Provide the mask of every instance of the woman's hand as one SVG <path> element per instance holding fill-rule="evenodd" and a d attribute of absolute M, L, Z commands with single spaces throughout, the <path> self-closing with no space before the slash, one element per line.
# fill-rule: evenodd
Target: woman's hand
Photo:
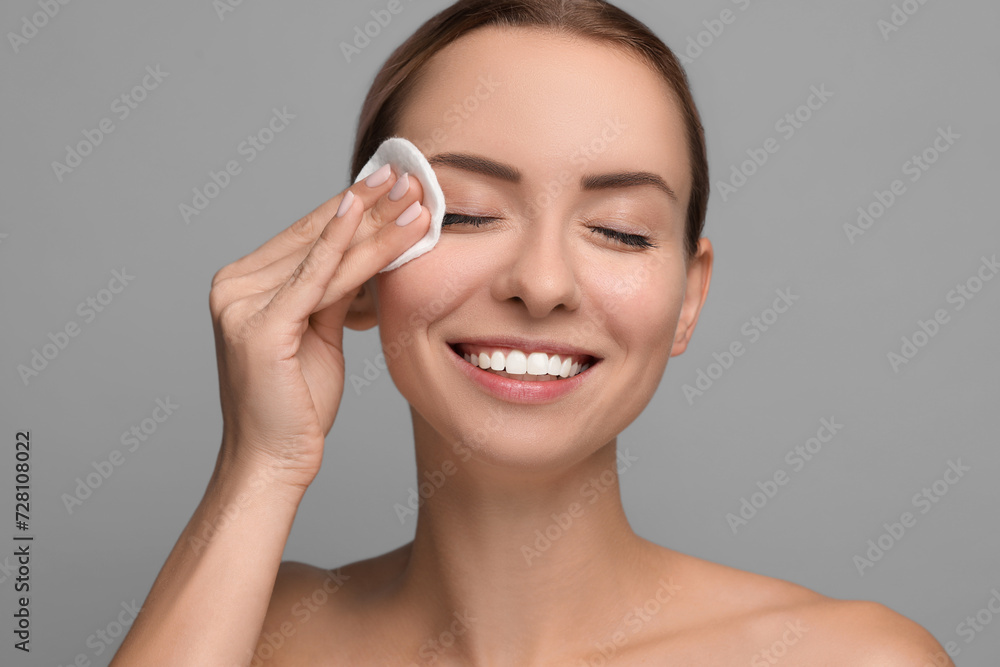
<path fill-rule="evenodd" d="M 431 214 L 419 204 L 424 192 L 415 177 L 400 178 L 385 168 L 326 202 L 251 253 L 219 270 L 214 276 L 209 300 L 215 334 L 224 429 L 220 456 L 236 465 L 265 466 L 280 481 L 306 488 L 320 468 L 325 437 L 335 421 L 344 388 L 343 328 L 348 309 L 364 283 L 420 239 L 428 229 Z M 397 182 L 405 194 L 392 202 L 388 196 Z M 394 223 L 402 216 L 412 218 L 417 218 L 403 227 Z"/>
<path fill-rule="evenodd" d="M 416 179 L 400 180 L 404 194 L 394 202 L 386 198 L 396 180 L 388 169 L 372 188 L 360 182 L 324 204 L 251 253 L 215 273 L 210 300 L 216 340 L 224 426 L 222 445 L 206 492 L 164 564 L 139 613 L 111 664 L 115 667 L 206 666 L 246 664 L 260 638 L 283 553 L 301 498 L 320 467 L 325 437 L 335 420 L 344 387 L 343 327 L 351 302 L 368 280 L 426 234 L 431 216 L 418 202 L 424 193 Z M 401 214 L 415 219 L 405 227 L 394 224 Z"/>

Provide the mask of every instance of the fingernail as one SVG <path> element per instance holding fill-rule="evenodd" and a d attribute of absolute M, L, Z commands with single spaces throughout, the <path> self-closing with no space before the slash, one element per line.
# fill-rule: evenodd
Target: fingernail
<path fill-rule="evenodd" d="M 408 173 L 404 173 L 397 181 L 388 194 L 388 199 L 391 201 L 397 201 L 403 197 L 408 190 L 409 180 Z"/>
<path fill-rule="evenodd" d="M 352 191 L 348 190 L 344 196 L 335 217 L 339 218 L 344 216 L 350 208 L 354 200 L 355 196 Z"/>
<path fill-rule="evenodd" d="M 384 184 L 389 178 L 391 174 L 391 168 L 389 164 L 386 164 L 366 178 L 365 182 L 366 186 L 373 188 Z"/>
<path fill-rule="evenodd" d="M 414 202 L 400 215 L 395 224 L 398 226 L 404 226 L 409 224 L 417 218 L 418 218 L 422 211 L 422 206 L 420 202 Z"/>

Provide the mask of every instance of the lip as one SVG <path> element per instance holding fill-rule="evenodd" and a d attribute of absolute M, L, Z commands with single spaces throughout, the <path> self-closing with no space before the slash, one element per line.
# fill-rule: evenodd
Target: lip
<path fill-rule="evenodd" d="M 460 343 L 488 347 L 498 347 L 518 349 L 525 352 L 536 351 L 550 352 L 562 355 L 571 355 L 591 357 L 591 363 L 595 363 L 601 360 L 600 356 L 591 351 L 567 345 L 556 340 L 538 339 L 529 339 L 516 336 L 501 335 L 486 337 L 470 337 L 447 341 L 450 347 Z"/>
<path fill-rule="evenodd" d="M 449 356 L 464 374 L 496 398 L 515 403 L 536 405 L 551 403 L 565 396 L 579 387 L 589 379 L 595 367 L 599 366 L 601 360 L 597 356 L 588 369 L 572 377 L 546 381 L 524 381 L 500 376 L 489 372 L 471 364 L 462 357 L 449 344 L 447 345 Z M 498 344 L 496 339 L 492 339 L 489 344 Z M 571 353 L 563 345 L 564 353 Z M 472 342 L 464 340 L 460 342 Z"/>

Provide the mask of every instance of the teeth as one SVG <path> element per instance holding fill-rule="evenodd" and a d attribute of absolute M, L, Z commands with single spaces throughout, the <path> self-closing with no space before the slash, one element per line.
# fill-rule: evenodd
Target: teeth
<path fill-rule="evenodd" d="M 561 369 L 565 362 L 561 362 L 559 356 L 555 355 L 549 359 L 549 363 L 547 369 L 547 373 L 550 375 L 560 375 Z M 565 361 L 569 361 L 568 359 Z"/>
<path fill-rule="evenodd" d="M 476 354 L 470 353 L 463 355 L 466 361 L 483 369 L 504 377 L 510 377 L 521 380 L 544 381 L 570 377 L 589 368 L 589 364 L 582 365 L 578 362 L 574 362 L 571 356 L 550 355 L 540 352 L 525 353 L 519 350 L 511 350 L 505 355 L 503 351 L 497 350 L 490 354 L 483 352 Z"/>
<path fill-rule="evenodd" d="M 505 359 L 503 353 L 500 351 L 495 351 L 491 358 L 491 362 L 490 369 L 498 371 L 503 371 L 505 367 Z"/>

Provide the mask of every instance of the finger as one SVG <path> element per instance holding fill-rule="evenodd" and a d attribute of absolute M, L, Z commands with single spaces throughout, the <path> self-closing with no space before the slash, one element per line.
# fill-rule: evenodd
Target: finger
<path fill-rule="evenodd" d="M 377 200 L 371 208 L 367 210 L 360 226 L 348 246 L 348 250 L 358 243 L 362 242 L 371 237 L 382 227 L 395 221 L 413 202 L 422 200 L 424 190 L 418 179 L 412 174 L 403 173 L 399 176 L 391 189 L 383 196 Z"/>
<path fill-rule="evenodd" d="M 305 259 L 300 263 L 264 309 L 266 316 L 272 315 L 282 321 L 303 322 L 314 312 L 356 291 L 358 287 L 410 247 L 425 234 L 429 223 L 429 214 L 417 201 L 412 204 L 421 212 L 416 221 L 404 226 L 391 224 L 384 227 L 370 239 L 355 246 L 350 250 L 351 260 L 343 271 L 343 261 L 351 237 L 361 221 L 364 213 L 356 200 L 343 218 L 336 218 L 325 228 Z"/>
<path fill-rule="evenodd" d="M 393 222 L 415 201 L 423 201 L 424 189 L 417 176 L 408 172 L 400 175 L 393 187 L 382 197 L 378 199 L 368 212 L 371 220 L 371 225 L 364 230 L 365 234 L 357 237 L 359 241 L 369 237 L 388 224 Z"/>
<path fill-rule="evenodd" d="M 354 294 L 361 285 L 388 265 L 424 236 L 429 228 L 431 216 L 429 210 L 417 202 L 411 205 L 419 208 L 419 212 L 413 221 L 402 227 L 392 223 L 386 225 L 377 231 L 372 237 L 353 247 L 344 254 L 337 271 L 325 293 L 313 308 L 313 312 L 322 310 L 340 299 L 346 294 Z"/>
<path fill-rule="evenodd" d="M 423 189 L 418 179 L 411 175 L 403 174 L 396 182 L 401 186 L 399 190 L 393 189 L 386 193 L 372 207 L 365 211 L 365 217 L 348 244 L 347 250 L 370 237 L 386 224 L 392 224 L 415 201 L 419 201 L 423 194 Z M 306 257 L 312 249 L 311 245 L 298 247 L 286 255 L 248 274 L 235 278 L 232 292 L 240 294 L 256 291 L 267 291 L 280 286 Z"/>
<path fill-rule="evenodd" d="M 395 183 L 397 175 L 390 166 L 388 179 L 372 187 L 367 182 L 377 174 L 372 174 L 369 178 L 354 184 L 343 192 L 327 201 L 251 252 L 225 267 L 216 274 L 216 281 L 243 275 L 253 272 L 298 249 L 308 250 L 335 215 L 343 199 L 350 190 L 362 203 L 364 209 L 368 208 L 390 191 Z"/>

